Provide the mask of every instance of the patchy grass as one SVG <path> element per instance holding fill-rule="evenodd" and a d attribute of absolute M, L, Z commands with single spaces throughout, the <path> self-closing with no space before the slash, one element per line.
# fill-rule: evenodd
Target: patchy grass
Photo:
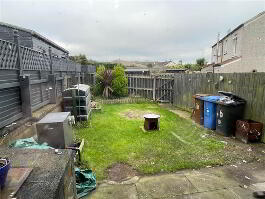
<path fill-rule="evenodd" d="M 94 113 L 92 117 L 91 127 L 79 129 L 77 137 L 85 139 L 85 146 L 83 152 L 83 159 L 88 164 L 87 166 L 95 170 L 98 179 L 101 180 L 107 177 L 105 170 L 115 163 L 124 163 L 128 164 L 141 173 L 146 174 L 152 174 L 162 172 L 170 172 L 187 168 L 197 168 L 209 165 L 219 165 L 229 161 L 227 157 L 227 152 L 224 148 L 224 144 L 214 137 L 210 136 L 211 132 L 197 126 L 190 121 L 179 117 L 175 114 L 155 104 L 114 104 L 102 106 L 102 112 Z M 151 133 L 142 131 L 140 127 L 142 127 L 144 119 L 138 116 L 145 113 L 157 113 L 161 115 L 160 124 L 160 130 Z"/>

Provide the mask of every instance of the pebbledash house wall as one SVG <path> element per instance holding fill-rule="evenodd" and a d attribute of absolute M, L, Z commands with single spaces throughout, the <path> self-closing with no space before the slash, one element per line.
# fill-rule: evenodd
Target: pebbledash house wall
<path fill-rule="evenodd" d="M 265 12 L 263 12 L 248 21 L 240 26 L 230 34 L 220 41 L 219 46 L 221 53 L 219 52 L 218 60 L 217 62 L 216 50 L 217 46 L 215 44 L 212 48 L 212 62 L 220 64 L 222 65 L 218 67 L 215 67 L 214 72 L 216 73 L 253 72 L 265 72 Z M 234 46 L 233 39 L 237 36 L 237 51 L 234 55 Z M 212 71 L 211 67 L 202 70 L 203 73 Z M 224 52 L 224 47 L 226 41 L 227 43 L 227 53 Z M 232 61 L 224 62 L 230 60 Z"/>

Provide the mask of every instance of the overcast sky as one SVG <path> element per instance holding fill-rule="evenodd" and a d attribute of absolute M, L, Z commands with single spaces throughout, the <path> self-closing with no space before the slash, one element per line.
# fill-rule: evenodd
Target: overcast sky
<path fill-rule="evenodd" d="M 260 12 L 265 11 L 265 1 L 198 1 L 158 0 L 154 1 L 144 0 L 90 0 L 82 1 L 74 0 L 70 1 L 58 0 L 0 0 L 0 21 L 20 26 L 31 29 L 47 37 L 69 50 L 71 55 L 80 54 L 78 53 L 86 54 L 88 58 L 97 60 L 106 61 L 117 59 L 130 60 L 172 60 L 177 61 L 181 59 L 184 62 L 194 62 L 196 58 L 202 57 L 210 58 L 212 44 L 216 43 L 218 31 L 223 36 L 227 33 L 228 29 L 232 29 Z"/>

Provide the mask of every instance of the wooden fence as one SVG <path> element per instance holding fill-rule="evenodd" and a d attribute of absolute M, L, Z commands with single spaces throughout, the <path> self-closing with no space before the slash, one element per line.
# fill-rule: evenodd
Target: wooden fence
<path fill-rule="evenodd" d="M 67 59 L 60 59 L 52 56 L 51 49 L 48 54 L 47 54 L 28 48 L 19 45 L 17 34 L 14 39 L 15 43 L 9 42 L 4 40 L 0 40 L 0 128 L 1 128 L 23 117 L 30 117 L 33 111 L 49 103 L 56 103 L 56 98 L 61 96 L 63 89 L 68 86 L 77 82 L 77 77 L 81 70 L 81 66 Z"/>
<path fill-rule="evenodd" d="M 173 101 L 173 94 L 174 78 L 170 77 L 156 76 L 128 76 L 128 90 L 129 96 L 139 96 L 154 100 L 154 101 L 172 103 Z"/>
<path fill-rule="evenodd" d="M 245 114 L 245 118 L 255 120 L 261 122 L 265 124 L 265 73 L 244 73 L 222 74 L 214 74 L 210 73 L 208 74 L 179 74 L 175 76 L 174 89 L 174 101 L 173 99 L 175 105 L 184 108 L 190 108 L 194 107 L 194 104 L 192 98 L 193 95 L 198 93 L 213 94 L 218 95 L 219 90 L 231 92 L 239 96 L 247 101 L 246 109 Z"/>

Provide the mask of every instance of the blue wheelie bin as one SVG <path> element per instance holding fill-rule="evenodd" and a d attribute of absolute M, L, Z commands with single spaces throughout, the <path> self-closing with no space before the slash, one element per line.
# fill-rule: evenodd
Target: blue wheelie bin
<path fill-rule="evenodd" d="M 220 99 L 220 96 L 205 96 L 207 97 L 203 97 L 200 99 L 204 100 L 204 127 L 207 128 L 214 130 L 216 129 L 216 103 L 214 103 Z"/>

